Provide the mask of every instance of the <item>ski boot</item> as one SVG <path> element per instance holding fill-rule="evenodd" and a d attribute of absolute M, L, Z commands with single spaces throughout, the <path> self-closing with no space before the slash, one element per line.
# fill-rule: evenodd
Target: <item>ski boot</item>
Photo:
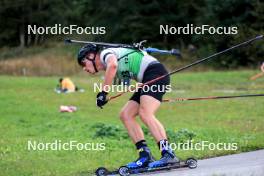
<path fill-rule="evenodd" d="M 159 160 L 149 163 L 148 167 L 151 168 L 163 167 L 171 165 L 180 165 L 180 161 L 176 156 L 174 152 L 170 149 L 171 150 L 163 150 L 161 155 L 162 155 L 160 160 Z"/>
<path fill-rule="evenodd" d="M 133 170 L 133 169 L 137 169 L 147 167 L 149 163 L 153 162 L 154 161 L 155 161 L 149 149 L 150 148 L 144 147 L 143 148 L 139 150 L 139 158 L 135 161 L 131 162 L 126 165 L 126 167 Z"/>

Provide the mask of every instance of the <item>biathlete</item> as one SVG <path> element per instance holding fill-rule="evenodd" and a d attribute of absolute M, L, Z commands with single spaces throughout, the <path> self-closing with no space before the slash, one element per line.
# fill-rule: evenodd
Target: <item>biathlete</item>
<path fill-rule="evenodd" d="M 144 167 L 150 167 L 152 168 L 166 166 L 170 164 L 178 164 L 179 160 L 169 146 L 167 136 L 164 128 L 160 121 L 154 116 L 161 104 L 163 96 L 167 90 L 161 89 L 158 91 L 153 91 L 153 89 L 146 89 L 139 88 L 132 96 L 122 109 L 120 113 L 120 118 L 128 132 L 129 135 L 139 152 L 139 158 L 134 161 L 127 164 L 127 167 L 131 169 L 136 169 Z M 80 49 L 78 55 L 78 63 L 82 66 L 83 70 L 91 74 L 94 74 L 100 71 L 105 71 L 105 75 L 103 83 L 103 91 L 98 93 L 97 96 L 96 105 L 102 108 L 107 102 L 107 87 L 111 86 L 115 76 L 116 76 L 120 79 L 133 79 L 140 83 L 145 83 L 156 78 L 164 75 L 168 73 L 164 66 L 156 59 L 145 52 L 137 49 L 119 48 L 109 48 L 99 51 L 98 47 L 91 44 L 87 44 Z M 151 152 L 144 137 L 143 131 L 140 125 L 136 120 L 137 115 L 148 128 L 158 145 L 161 152 L 161 159 L 155 161 L 152 156 Z M 158 86 L 166 86 L 170 84 L 170 80 L 169 75 L 151 84 Z"/>

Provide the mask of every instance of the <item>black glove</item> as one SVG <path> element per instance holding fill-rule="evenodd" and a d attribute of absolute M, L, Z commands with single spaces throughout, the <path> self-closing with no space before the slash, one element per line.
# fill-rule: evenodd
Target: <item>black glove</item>
<path fill-rule="evenodd" d="M 101 106 L 103 106 L 108 102 L 107 97 L 106 97 L 108 93 L 103 91 L 101 92 L 100 92 L 97 94 L 96 105 L 101 108 L 103 107 Z"/>

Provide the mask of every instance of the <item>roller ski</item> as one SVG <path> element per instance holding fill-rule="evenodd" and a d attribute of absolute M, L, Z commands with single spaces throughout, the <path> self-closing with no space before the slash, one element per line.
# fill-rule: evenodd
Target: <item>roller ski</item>
<path fill-rule="evenodd" d="M 137 169 L 130 169 L 130 168 L 126 166 L 120 167 L 118 171 L 119 175 L 123 176 L 127 176 L 132 174 L 136 174 L 152 172 L 162 171 L 180 168 L 184 167 L 195 168 L 197 167 L 197 162 L 195 159 L 191 158 L 187 160 L 184 162 L 180 162 L 180 160 L 179 160 L 171 149 L 167 149 L 169 150 L 163 150 L 161 154 L 162 155 L 161 159 L 149 163 L 148 166 L 149 167 L 145 167 Z"/>
<path fill-rule="evenodd" d="M 135 161 L 128 163 L 125 167 L 131 170 L 135 170 L 148 167 L 148 166 L 150 163 L 155 161 L 155 160 L 151 154 L 150 150 L 146 147 L 142 147 L 139 151 L 139 157 Z M 119 169 L 115 171 L 109 171 L 105 168 L 103 167 L 101 167 L 97 169 L 95 173 L 96 173 L 97 176 L 101 176 L 112 175 L 119 174 Z"/>
<path fill-rule="evenodd" d="M 128 176 L 133 174 L 137 174 L 148 173 L 153 172 L 151 173 L 162 171 L 167 171 L 175 169 L 187 167 L 191 169 L 193 169 L 197 167 L 197 160 L 193 158 L 189 158 L 185 161 L 174 164 L 169 164 L 165 166 L 159 167 L 155 167 L 153 168 L 149 167 L 137 169 L 132 170 L 128 168 L 125 166 L 120 167 L 118 171 L 118 174 L 122 176 Z"/>
<path fill-rule="evenodd" d="M 127 176 L 136 174 L 149 173 L 153 172 L 151 173 L 162 171 L 167 171 L 175 169 L 187 167 L 191 169 L 195 169 L 197 166 L 197 160 L 193 158 L 188 158 L 187 160 L 176 164 L 170 164 L 166 166 L 153 168 L 148 167 L 135 169 L 131 169 L 126 166 L 123 166 L 118 169 L 119 170 L 113 171 L 108 171 L 106 168 L 102 167 L 98 168 L 96 171 L 96 176 L 101 176 L 116 175 L 118 174 L 122 176 Z"/>
<path fill-rule="evenodd" d="M 152 156 L 150 152 L 148 153 L 142 152 L 140 153 L 140 157 L 135 161 L 130 163 L 125 166 L 120 167 L 117 171 L 110 172 L 105 168 L 98 168 L 95 175 L 100 176 L 113 175 L 118 174 L 122 176 L 126 176 L 136 174 L 154 172 L 163 171 L 180 168 L 187 167 L 191 169 L 193 169 L 197 167 L 197 160 L 193 158 L 190 158 L 183 162 L 180 162 L 179 160 L 172 151 L 168 151 L 166 150 L 162 152 L 162 156 L 160 160 L 154 161 Z"/>

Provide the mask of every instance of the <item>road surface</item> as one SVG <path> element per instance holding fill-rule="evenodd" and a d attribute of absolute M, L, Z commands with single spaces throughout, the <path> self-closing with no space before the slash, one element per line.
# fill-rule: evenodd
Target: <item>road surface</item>
<path fill-rule="evenodd" d="M 245 153 L 230 155 L 213 158 L 201 160 L 198 161 L 198 167 L 195 169 L 183 168 L 166 172 L 143 174 L 141 175 L 152 176 L 207 176 L 264 176 L 264 150 L 259 150 L 257 151 L 249 152 Z"/>

